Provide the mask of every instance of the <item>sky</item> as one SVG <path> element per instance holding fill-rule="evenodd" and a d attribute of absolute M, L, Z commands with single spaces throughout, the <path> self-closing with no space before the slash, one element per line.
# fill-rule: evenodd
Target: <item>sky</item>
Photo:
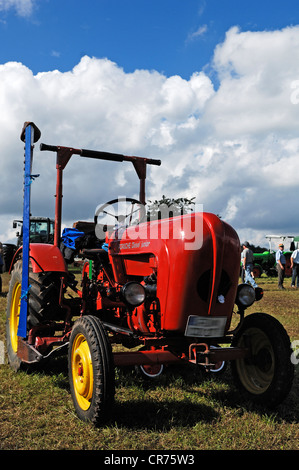
<path fill-rule="evenodd" d="M 22 216 L 24 144 L 19 140 L 24 121 L 33 121 L 41 131 L 41 139 L 34 147 L 33 172 L 40 175 L 31 185 L 32 215 L 54 216 L 56 175 L 55 154 L 39 151 L 39 142 L 161 159 L 162 166 L 148 168 L 146 191 L 147 199 L 161 199 L 163 194 L 169 197 L 196 197 L 196 202 L 203 205 L 204 210 L 218 214 L 235 228 L 241 240 L 267 247 L 266 234 L 299 235 L 299 211 L 298 207 L 299 171 L 299 4 L 297 0 L 276 1 L 203 0 L 50 0 L 0 0 L 0 179 L 1 187 L 0 210 L 0 242 L 15 242 L 12 220 Z M 75 220 L 92 220 L 96 206 L 119 196 L 138 197 L 138 179 L 130 163 L 106 163 L 73 156 L 64 172 L 63 226 L 71 226 Z"/>

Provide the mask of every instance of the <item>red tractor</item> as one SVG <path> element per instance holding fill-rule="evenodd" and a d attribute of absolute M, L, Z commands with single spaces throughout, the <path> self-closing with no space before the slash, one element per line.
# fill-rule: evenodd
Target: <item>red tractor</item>
<path fill-rule="evenodd" d="M 26 365 L 37 363 L 68 350 L 68 369 L 71 392 L 76 412 L 81 419 L 98 424 L 108 417 L 114 398 L 114 367 L 131 366 L 140 367 L 150 378 L 158 375 L 166 364 L 195 364 L 209 371 L 225 361 L 231 361 L 232 374 L 239 389 L 254 402 L 272 407 L 282 402 L 289 392 L 293 381 L 294 367 L 291 361 L 290 340 L 283 326 L 273 317 L 264 313 L 255 313 L 245 316 L 246 309 L 262 297 L 262 291 L 245 284 L 238 285 L 240 260 L 240 240 L 232 227 L 211 213 L 197 212 L 149 221 L 145 218 L 145 189 L 146 169 L 149 164 L 159 165 L 160 161 L 137 157 L 41 144 L 40 150 L 56 152 L 57 177 L 54 245 L 30 244 L 28 252 L 29 287 L 22 293 L 23 274 L 26 259 L 25 246 L 17 251 L 13 263 L 7 305 L 7 346 L 9 363 L 16 371 Z M 74 251 L 85 260 L 81 280 L 77 281 L 69 271 L 61 244 L 61 223 L 62 173 L 72 155 L 115 161 L 132 161 L 140 181 L 140 201 L 129 198 L 111 201 L 96 209 L 95 223 L 78 223 L 76 227 L 80 237 L 72 240 Z M 233 312 L 238 318 L 236 329 L 231 327 Z M 27 305 L 24 315 L 20 306 L 25 297 Z M 123 346 L 115 351 L 115 343 Z M 26 324 L 22 332 L 19 323 Z M 20 138 L 25 141 L 24 130 Z"/>

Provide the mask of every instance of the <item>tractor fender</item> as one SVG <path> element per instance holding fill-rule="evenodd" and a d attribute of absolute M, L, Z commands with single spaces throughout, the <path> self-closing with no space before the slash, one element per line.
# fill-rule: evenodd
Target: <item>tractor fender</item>
<path fill-rule="evenodd" d="M 61 252 L 58 247 L 50 244 L 35 243 L 30 245 L 29 254 L 33 272 L 36 273 L 47 271 L 60 272 L 66 272 L 68 271 L 66 263 Z M 11 264 L 9 272 L 11 272 L 16 261 L 22 257 L 22 247 L 20 247 L 15 254 Z"/>

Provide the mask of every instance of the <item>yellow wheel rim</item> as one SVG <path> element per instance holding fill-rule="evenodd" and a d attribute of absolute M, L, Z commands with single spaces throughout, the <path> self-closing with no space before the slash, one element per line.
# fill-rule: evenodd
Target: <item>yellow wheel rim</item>
<path fill-rule="evenodd" d="M 78 334 L 75 338 L 73 343 L 71 359 L 72 373 L 73 382 L 76 399 L 78 404 L 82 410 L 86 410 L 90 407 L 93 391 L 93 372 L 92 361 L 89 347 L 84 335 Z"/>
<path fill-rule="evenodd" d="M 274 378 L 275 366 L 275 361 L 274 352 L 271 343 L 266 335 L 259 329 L 255 328 L 251 328 L 246 332 L 250 337 L 250 343 L 253 357 L 253 361 L 247 361 L 246 359 L 237 361 L 237 367 L 240 379 L 246 390 L 253 394 L 258 395 L 266 391 Z M 244 341 L 242 345 L 245 346 Z"/>
<path fill-rule="evenodd" d="M 17 334 L 19 321 L 20 310 L 21 290 L 21 285 L 20 283 L 16 283 L 13 290 L 11 306 L 10 313 L 10 333 L 11 345 L 14 352 L 15 353 L 17 353 L 18 343 L 18 338 Z"/>

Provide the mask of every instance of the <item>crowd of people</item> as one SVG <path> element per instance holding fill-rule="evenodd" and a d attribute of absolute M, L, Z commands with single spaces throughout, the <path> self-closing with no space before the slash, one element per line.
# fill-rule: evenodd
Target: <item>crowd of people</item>
<path fill-rule="evenodd" d="M 241 260 L 244 276 L 244 283 L 250 283 L 254 288 L 258 287 L 253 275 L 254 258 L 252 250 L 249 248 L 249 244 L 246 240 L 243 245 L 243 250 L 241 254 Z M 279 243 L 278 250 L 275 255 L 277 274 L 278 272 L 278 287 L 281 291 L 285 289 L 284 284 L 285 275 L 286 259 L 284 252 L 284 243 Z M 290 260 L 291 264 L 292 272 L 291 288 L 299 288 L 299 249 L 297 249 L 292 252 Z"/>

